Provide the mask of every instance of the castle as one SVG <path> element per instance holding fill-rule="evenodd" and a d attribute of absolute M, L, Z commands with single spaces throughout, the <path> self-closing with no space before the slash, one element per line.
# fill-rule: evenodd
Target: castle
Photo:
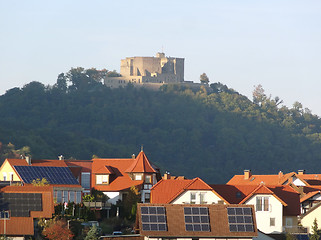
<path fill-rule="evenodd" d="M 155 57 L 130 57 L 121 60 L 121 64 L 120 71 L 121 77 L 107 77 L 104 82 L 106 86 L 112 88 L 125 87 L 129 83 L 130 83 L 137 87 L 142 86 L 157 89 L 164 84 L 173 83 L 184 83 L 184 58 L 180 58 L 166 57 L 164 53 L 157 53 Z"/>

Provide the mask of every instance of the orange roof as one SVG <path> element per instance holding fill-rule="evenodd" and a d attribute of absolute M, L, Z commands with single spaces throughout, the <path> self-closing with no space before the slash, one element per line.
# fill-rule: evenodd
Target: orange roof
<path fill-rule="evenodd" d="M 66 163 L 62 160 L 36 160 L 32 159 L 31 161 L 31 165 L 34 166 L 44 166 L 61 167 L 67 167 Z M 28 164 L 26 160 L 24 159 L 5 159 L 13 166 L 28 166 Z"/>
<path fill-rule="evenodd" d="M 177 178 L 179 179 L 163 179 L 161 180 L 151 188 L 151 203 L 170 203 L 173 201 L 180 195 L 184 192 L 188 190 L 208 190 L 213 191 L 213 189 L 207 184 L 202 180 L 200 178 L 188 179 L 181 179 Z M 220 197 L 216 192 L 215 194 L 219 197 Z"/>
<path fill-rule="evenodd" d="M 135 160 L 132 164 L 126 171 L 126 172 L 137 173 L 156 173 L 155 169 L 152 167 L 144 152 L 142 150 L 138 155 Z"/>
<path fill-rule="evenodd" d="M 138 186 L 142 184 L 144 180 L 132 180 L 126 172 L 127 168 L 136 160 L 129 158 L 131 159 L 93 159 L 92 170 L 92 181 L 93 185 L 97 190 L 104 191 L 119 191 L 127 189 L 133 186 Z M 95 174 L 109 174 L 109 170 L 105 166 L 110 166 L 114 173 L 110 178 L 110 184 L 106 185 L 96 185 Z"/>
<path fill-rule="evenodd" d="M 34 235 L 34 225 L 33 218 L 52 218 L 52 214 L 54 213 L 53 192 L 53 188 L 50 186 L 33 186 L 27 185 L 29 186 L 7 186 L 2 188 L 0 192 L 11 193 L 42 193 L 42 211 L 30 211 L 30 217 L 10 217 L 10 219 L 6 220 L 6 234 L 14 236 L 29 235 Z M 0 220 L 0 234 L 4 234 L 4 220 Z"/>
<path fill-rule="evenodd" d="M 307 194 L 305 194 L 301 199 L 300 197 L 300 201 L 301 203 L 309 199 L 310 198 L 315 196 L 316 195 L 321 193 L 321 191 L 319 190 L 315 191 L 308 192 Z"/>
<path fill-rule="evenodd" d="M 291 173 L 290 173 L 279 175 L 280 174 L 272 175 L 249 175 L 251 176 L 247 179 L 244 178 L 244 175 L 236 175 L 231 178 L 227 183 L 227 184 L 232 185 L 245 185 L 243 184 L 250 185 L 258 185 L 262 183 L 263 183 L 267 185 L 280 185 L 282 184 L 292 176 L 297 174 L 293 172 Z"/>
<path fill-rule="evenodd" d="M 6 229 L 6 235 L 18 236 L 29 235 L 34 235 L 34 225 L 33 218 L 29 217 L 10 217 L 10 219 L 6 220 L 5 219 Z M 4 220 L 0 220 L 0 233 L 3 234 L 4 234 Z"/>
<path fill-rule="evenodd" d="M 51 186 L 38 186 L 26 185 L 24 186 L 8 186 L 4 187 L 0 190 L 1 192 L 10 193 L 42 193 L 42 201 L 43 207 L 42 211 L 31 211 L 30 215 L 34 218 L 41 218 L 39 217 L 47 218 L 51 218 L 54 211 L 53 191 L 53 187 Z"/>
<path fill-rule="evenodd" d="M 287 185 L 281 186 L 280 185 L 274 186 L 268 186 L 261 184 L 256 189 L 240 202 L 240 204 L 244 203 L 254 195 L 257 194 L 270 194 L 272 195 L 281 202 L 284 207 L 284 215 L 287 216 L 296 216 L 300 214 L 300 196 L 294 189 Z"/>

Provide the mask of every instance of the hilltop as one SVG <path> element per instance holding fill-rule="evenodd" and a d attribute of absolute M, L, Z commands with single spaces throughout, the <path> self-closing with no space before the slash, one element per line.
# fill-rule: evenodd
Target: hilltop
<path fill-rule="evenodd" d="M 164 171 L 168 171 L 176 175 L 184 175 L 191 178 L 197 176 L 211 183 L 223 183 L 235 174 L 240 174 L 245 169 L 251 169 L 255 174 L 272 173 L 276 174 L 280 170 L 287 172 L 304 168 L 309 172 L 319 172 L 321 169 L 318 164 L 321 159 L 321 120 L 307 109 L 303 109 L 301 104 L 296 102 L 291 109 L 283 106 L 280 99 L 267 96 L 261 86 L 257 87 L 251 100 L 221 83 L 211 84 L 211 92 L 203 88 L 196 91 L 179 85 L 164 85 L 160 91 L 149 91 L 143 88 L 138 89 L 129 85 L 124 88 L 111 89 L 101 84 L 99 79 L 110 73 L 106 70 L 85 69 L 77 68 L 59 76 L 56 85 L 46 86 L 39 82 L 32 82 L 21 88 L 10 89 L 0 97 L 0 110 L 2 114 L 0 121 L 0 139 L 3 144 L 14 143 L 17 149 L 26 146 L 30 147 L 32 158 L 55 158 L 62 154 L 66 158 L 91 159 L 93 155 L 101 157 L 128 157 L 139 150 L 141 145 L 151 161 Z"/>

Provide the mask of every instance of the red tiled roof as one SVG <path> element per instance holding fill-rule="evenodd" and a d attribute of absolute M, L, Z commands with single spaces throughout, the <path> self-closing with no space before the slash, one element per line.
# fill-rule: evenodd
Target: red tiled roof
<path fill-rule="evenodd" d="M 237 204 L 239 203 L 247 196 L 257 188 L 257 186 L 253 185 L 228 185 L 223 184 L 221 185 L 214 184 L 210 185 L 210 187 L 226 200 L 228 204 Z"/>
<path fill-rule="evenodd" d="M 34 225 L 33 218 L 52 218 L 52 214 L 54 213 L 53 192 L 53 188 L 50 186 L 33 186 L 27 185 L 29 186 L 9 186 L 3 187 L 0 191 L 7 193 L 42 193 L 42 211 L 30 211 L 30 217 L 10 217 L 10 219 L 6 220 L 6 234 L 14 236 L 29 235 L 34 235 Z M 4 220 L 0 220 L 0 233 L 4 235 Z"/>
<path fill-rule="evenodd" d="M 291 173 L 290 173 L 279 175 L 278 174 L 274 175 L 252 175 L 247 179 L 244 178 L 244 175 L 236 175 L 231 178 L 227 183 L 227 184 L 232 185 L 258 185 L 262 183 L 266 184 L 267 185 L 280 185 L 290 178 L 292 176 L 297 174 L 293 172 Z"/>
<path fill-rule="evenodd" d="M 29 217 L 11 217 L 9 220 L 5 220 L 6 224 L 6 235 L 13 236 L 19 236 L 30 235 L 34 235 L 34 225 L 33 218 Z M 3 234 L 4 234 L 4 220 L 0 220 L 0 233 Z"/>
<path fill-rule="evenodd" d="M 155 169 L 152 167 L 144 152 L 142 150 L 138 155 L 135 160 L 132 164 L 126 171 L 126 172 L 131 173 L 156 173 Z"/>
<path fill-rule="evenodd" d="M 179 179 L 163 179 L 161 180 L 151 188 L 151 203 L 170 203 L 173 201 L 180 195 L 184 192 L 188 190 L 208 190 L 213 191 L 213 189 L 207 184 L 202 180 L 200 178 L 188 179 L 181 179 L 177 178 Z M 213 192 L 220 197 L 217 193 Z"/>
<path fill-rule="evenodd" d="M 91 160 L 64 160 L 64 161 L 69 168 L 72 169 L 74 167 L 81 167 L 82 169 L 82 171 L 87 172 L 91 172 L 92 168 L 92 165 L 93 161 Z"/>
<path fill-rule="evenodd" d="M 133 186 L 138 186 L 142 184 L 144 180 L 132 180 L 126 171 L 135 159 L 93 159 L 92 170 L 92 181 L 93 185 L 97 190 L 104 191 L 119 191 L 123 190 L 128 189 Z M 104 166 L 111 166 L 114 173 L 112 177 L 110 175 L 110 184 L 106 185 L 95 185 L 95 174 L 104 174 L 102 173 L 108 174 L 109 170 Z"/>
<path fill-rule="evenodd" d="M 35 218 L 41 218 L 39 217 L 47 218 L 51 218 L 54 211 L 53 191 L 53 187 L 51 186 L 38 186 L 27 185 L 23 186 L 8 186 L 4 187 L 0 190 L 1 192 L 10 193 L 42 193 L 42 203 L 43 207 L 42 211 L 31 211 L 31 216 Z"/>
<path fill-rule="evenodd" d="M 309 199 L 310 198 L 315 196 L 316 195 L 321 193 L 321 191 L 319 190 L 315 191 L 313 191 L 309 192 L 302 197 L 301 196 L 300 201 L 301 203 Z"/>

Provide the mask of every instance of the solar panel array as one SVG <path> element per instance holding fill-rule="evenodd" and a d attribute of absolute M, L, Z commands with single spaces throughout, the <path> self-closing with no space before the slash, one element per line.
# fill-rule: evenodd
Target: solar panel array
<path fill-rule="evenodd" d="M 32 166 L 15 166 L 15 168 L 18 173 L 22 179 L 25 183 L 32 183 L 33 180 L 45 178 L 50 184 L 61 184 L 70 185 L 79 184 L 78 182 L 72 174 L 69 168 L 67 167 L 54 167 Z"/>
<path fill-rule="evenodd" d="M 167 231 L 167 227 L 166 214 L 165 207 L 159 206 L 146 206 L 142 207 L 141 208 L 141 216 L 142 226 L 142 230 L 147 231 Z"/>
<path fill-rule="evenodd" d="M 254 230 L 254 225 L 252 215 L 252 209 L 248 207 L 229 207 L 228 209 L 227 207 L 228 218 L 229 228 L 231 232 L 253 232 Z"/>
<path fill-rule="evenodd" d="M 10 211 L 11 218 L 12 217 L 29 217 L 30 215 L 30 211 L 42 211 L 42 194 L 40 193 L 0 193 L 0 211 Z"/>
<path fill-rule="evenodd" d="M 184 209 L 185 227 L 186 231 L 210 231 L 209 217 L 208 208 L 206 207 L 184 207 Z"/>

